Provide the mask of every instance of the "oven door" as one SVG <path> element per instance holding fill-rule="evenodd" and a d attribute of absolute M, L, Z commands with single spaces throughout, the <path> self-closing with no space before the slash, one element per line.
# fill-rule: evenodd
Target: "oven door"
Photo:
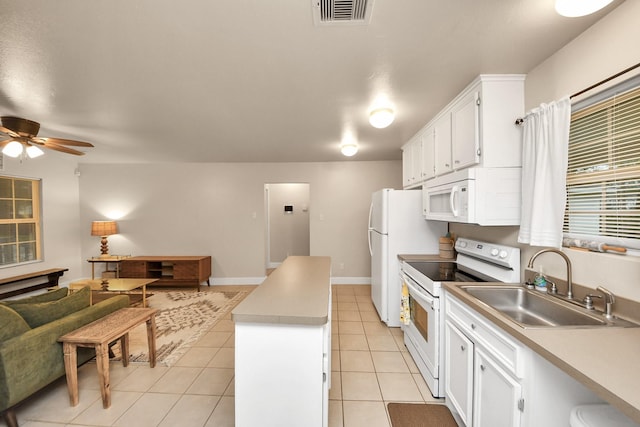
<path fill-rule="evenodd" d="M 407 346 L 422 373 L 434 396 L 438 396 L 438 386 L 434 383 L 439 377 L 440 327 L 441 320 L 440 311 L 440 300 L 431 295 L 407 275 L 403 274 L 403 278 L 409 290 L 409 301 L 411 313 L 411 323 L 404 328 L 405 341 L 410 340 Z M 427 372 L 423 372 L 426 368 Z"/>

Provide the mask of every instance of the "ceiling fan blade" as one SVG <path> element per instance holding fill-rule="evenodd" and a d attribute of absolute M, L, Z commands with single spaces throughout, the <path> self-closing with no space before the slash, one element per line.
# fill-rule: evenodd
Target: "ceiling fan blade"
<path fill-rule="evenodd" d="M 80 147 L 95 147 L 90 143 L 74 140 L 64 139 L 60 138 L 42 137 L 30 139 L 35 142 L 45 144 L 43 145 L 48 145 L 49 143 L 53 143 L 59 145 L 66 145 Z"/>
<path fill-rule="evenodd" d="M 0 126 L 0 132 L 4 133 L 8 135 L 13 138 L 15 138 L 19 136 L 17 133 L 12 130 L 2 126 Z"/>
<path fill-rule="evenodd" d="M 44 143 L 44 147 L 54 150 L 62 152 L 69 154 L 78 155 L 84 155 L 85 153 L 54 143 L 48 141 Z"/>

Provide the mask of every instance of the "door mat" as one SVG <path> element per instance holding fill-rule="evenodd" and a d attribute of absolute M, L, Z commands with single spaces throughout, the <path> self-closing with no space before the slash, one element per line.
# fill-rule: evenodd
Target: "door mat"
<path fill-rule="evenodd" d="M 457 427 L 457 424 L 449 410 L 445 405 L 439 404 L 420 404 L 398 403 L 388 403 L 388 410 L 392 425 L 392 427 Z"/>

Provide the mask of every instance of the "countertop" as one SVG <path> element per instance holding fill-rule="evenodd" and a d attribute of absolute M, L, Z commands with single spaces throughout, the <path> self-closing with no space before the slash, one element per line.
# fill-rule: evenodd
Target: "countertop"
<path fill-rule="evenodd" d="M 331 281 L 331 257 L 317 256 L 290 256 L 276 269 L 250 294 L 232 311 L 232 319 L 236 322 L 313 325 L 325 325 L 329 318 L 329 301 Z"/>
<path fill-rule="evenodd" d="M 482 303 L 459 288 L 464 283 L 444 282 L 444 286 L 447 291 L 493 322 L 503 330 L 529 347 L 544 358 L 593 391 L 602 398 L 634 420 L 640 423 L 640 369 L 637 362 L 640 355 L 640 328 L 523 328 L 496 310 Z M 472 283 L 476 285 L 496 285 L 496 283 Z"/>

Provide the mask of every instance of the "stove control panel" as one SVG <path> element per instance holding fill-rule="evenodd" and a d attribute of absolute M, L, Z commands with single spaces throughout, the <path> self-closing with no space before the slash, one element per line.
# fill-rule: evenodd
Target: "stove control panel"
<path fill-rule="evenodd" d="M 508 268 L 513 268 L 520 265 L 520 252 L 519 248 L 491 243 L 483 242 L 465 238 L 457 238 L 455 245 L 456 252 L 463 254 L 490 262 L 497 265 Z"/>

